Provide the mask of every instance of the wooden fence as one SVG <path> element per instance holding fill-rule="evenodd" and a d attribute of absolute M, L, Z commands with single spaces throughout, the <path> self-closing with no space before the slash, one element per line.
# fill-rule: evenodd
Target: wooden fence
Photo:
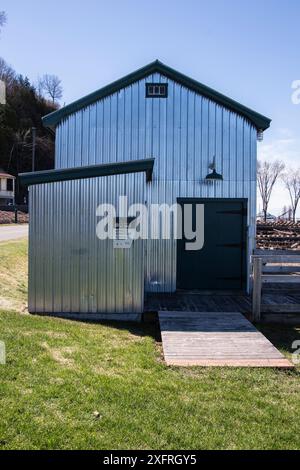
<path fill-rule="evenodd" d="M 275 312 L 276 313 L 300 313 L 300 304 L 294 303 L 284 304 L 274 303 L 274 305 L 266 304 L 262 304 L 262 291 L 264 287 L 271 285 L 277 287 L 279 293 L 283 291 L 286 286 L 287 290 L 291 285 L 299 288 L 300 294 L 300 251 L 292 250 L 273 250 L 255 250 L 252 260 L 252 273 L 253 279 L 252 302 L 252 321 L 261 321 L 261 313 Z"/>

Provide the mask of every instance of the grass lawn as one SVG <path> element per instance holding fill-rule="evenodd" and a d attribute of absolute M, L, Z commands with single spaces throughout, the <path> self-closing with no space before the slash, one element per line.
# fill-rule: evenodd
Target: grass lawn
<path fill-rule="evenodd" d="M 14 310 L 23 312 L 26 310 L 27 302 L 27 240 L 15 240 L 17 241 L 4 242 L 0 242 L 0 309 Z"/>
<path fill-rule="evenodd" d="M 300 367 L 294 371 L 283 371 L 270 369 L 186 368 L 167 368 L 162 361 L 158 330 L 154 325 L 90 324 L 36 316 L 20 313 L 26 302 L 26 241 L 0 244 L 1 264 L 0 305 L 7 304 L 0 312 L 0 340 L 5 341 L 7 352 L 7 364 L 0 367 L 0 449 L 144 449 L 300 449 Z M 289 357 L 292 340 L 300 339 L 300 327 L 267 326 L 262 331 Z"/>

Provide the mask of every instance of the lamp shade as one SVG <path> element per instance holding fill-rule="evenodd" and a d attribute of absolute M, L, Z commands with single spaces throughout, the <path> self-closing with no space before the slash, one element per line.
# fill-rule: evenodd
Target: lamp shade
<path fill-rule="evenodd" d="M 221 174 L 217 173 L 215 169 L 213 169 L 212 173 L 209 173 L 206 177 L 205 179 L 210 181 L 217 180 L 223 180 L 223 176 Z"/>

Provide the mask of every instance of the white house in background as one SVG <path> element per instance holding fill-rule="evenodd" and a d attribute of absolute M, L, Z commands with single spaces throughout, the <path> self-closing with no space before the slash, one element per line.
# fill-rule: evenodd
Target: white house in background
<path fill-rule="evenodd" d="M 0 205 L 3 205 L 14 204 L 15 192 L 15 177 L 5 172 L 1 169 L 0 170 Z"/>

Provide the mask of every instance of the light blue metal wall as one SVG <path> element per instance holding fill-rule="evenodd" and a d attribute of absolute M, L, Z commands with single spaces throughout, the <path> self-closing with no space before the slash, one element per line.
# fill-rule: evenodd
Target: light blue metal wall
<path fill-rule="evenodd" d="M 109 162 L 114 162 L 155 157 L 153 182 L 146 186 L 146 202 L 162 202 L 175 203 L 177 197 L 197 197 L 248 198 L 248 255 L 254 247 L 256 204 L 256 129 L 245 119 L 234 113 L 158 74 L 154 74 L 68 117 L 56 129 L 56 168 L 63 168 Z M 148 241 L 146 252 L 146 289 L 150 291 L 172 291 L 176 289 L 176 241 Z M 168 82 L 168 99 L 145 99 L 145 85 L 146 81 L 155 81 Z M 203 181 L 215 155 L 217 171 L 223 174 L 224 182 L 208 184 Z"/>

